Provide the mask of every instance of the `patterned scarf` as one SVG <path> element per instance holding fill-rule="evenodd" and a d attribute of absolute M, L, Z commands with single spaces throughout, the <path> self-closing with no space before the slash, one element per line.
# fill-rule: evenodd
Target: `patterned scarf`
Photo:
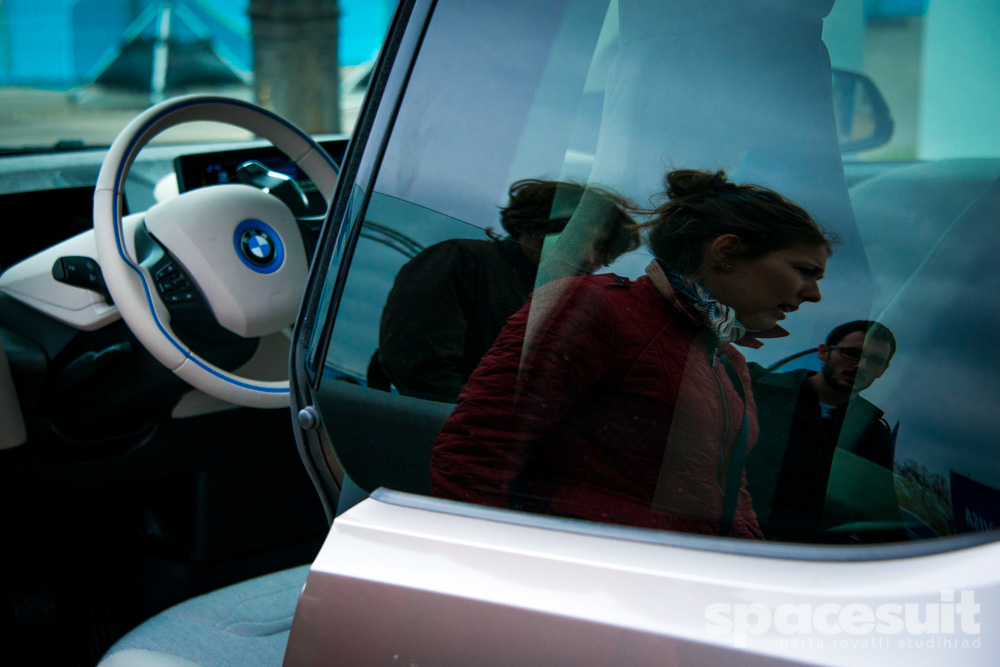
<path fill-rule="evenodd" d="M 749 329 L 737 320 L 735 310 L 717 300 L 706 287 L 689 276 L 678 271 L 664 268 L 658 260 L 654 260 L 645 270 L 658 290 L 668 299 L 690 315 L 695 320 L 704 323 L 714 335 L 720 345 L 738 341 L 745 342 Z"/>

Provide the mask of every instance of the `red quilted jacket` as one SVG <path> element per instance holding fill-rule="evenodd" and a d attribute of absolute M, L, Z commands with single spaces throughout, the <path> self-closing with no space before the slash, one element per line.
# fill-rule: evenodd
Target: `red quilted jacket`
<path fill-rule="evenodd" d="M 713 336 L 691 311 L 677 303 L 669 287 L 658 289 L 646 275 L 635 281 L 608 274 L 559 280 L 542 287 L 511 319 L 469 380 L 434 446 L 431 467 L 433 495 L 472 503 L 621 524 L 704 534 L 718 534 L 728 459 L 744 414 L 743 402 L 717 358 Z M 732 535 L 755 539 L 762 538 L 743 476 Z M 733 346 L 726 345 L 716 350 L 729 357 L 747 388 L 751 386 L 745 360 Z M 752 398 L 748 392 L 749 446 L 757 440 L 758 427 Z"/>

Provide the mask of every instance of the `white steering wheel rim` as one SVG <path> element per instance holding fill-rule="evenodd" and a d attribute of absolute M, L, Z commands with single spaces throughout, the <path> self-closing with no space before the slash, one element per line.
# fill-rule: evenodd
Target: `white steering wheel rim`
<path fill-rule="evenodd" d="M 288 407 L 290 394 L 288 381 L 259 381 L 235 375 L 208 362 L 187 348 L 170 327 L 168 311 L 153 289 L 153 278 L 134 256 L 134 239 L 125 233 L 122 218 L 124 184 L 136 155 L 153 138 L 170 127 L 190 121 L 216 121 L 241 127 L 269 140 L 302 169 L 328 201 L 336 185 L 337 166 L 321 147 L 305 133 L 273 113 L 244 101 L 221 97 L 192 95 L 170 99 L 148 109 L 133 120 L 118 136 L 105 157 L 98 177 L 94 200 L 94 225 L 98 258 L 107 286 L 124 320 L 137 338 L 153 356 L 186 382 L 206 393 L 232 403 L 249 407 L 270 408 Z"/>

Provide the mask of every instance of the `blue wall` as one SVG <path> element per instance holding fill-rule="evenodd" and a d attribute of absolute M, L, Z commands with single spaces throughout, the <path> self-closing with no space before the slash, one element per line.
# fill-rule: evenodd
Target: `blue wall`
<path fill-rule="evenodd" d="M 72 47 L 73 41 L 71 18 L 71 10 L 76 0 L 52 0 L 43 4 L 29 0 L 5 0 L 0 5 L 2 16 L 0 23 L 5 32 L 0 38 L 0 49 L 4 53 L 0 60 L 0 77 L 13 81 L 46 84 L 55 84 L 73 80 L 75 76 Z"/>
<path fill-rule="evenodd" d="M 63 87 L 87 82 L 95 66 L 136 17 L 132 13 L 134 7 L 144 8 L 154 0 L 0 0 L 0 84 Z M 395 0 L 339 0 L 340 22 L 339 47 L 341 65 L 352 65 L 367 61 L 377 52 L 395 5 Z M 174 0 L 188 8 L 214 35 L 223 56 L 239 69 L 252 71 L 252 43 L 247 8 L 250 0 Z M 175 37 L 183 39 L 193 37 L 182 30 Z"/>
<path fill-rule="evenodd" d="M 375 56 L 383 40 L 385 32 L 395 7 L 395 0 L 340 0 L 339 5 L 340 10 L 338 46 L 339 60 L 342 65 L 353 65 L 365 62 Z"/>

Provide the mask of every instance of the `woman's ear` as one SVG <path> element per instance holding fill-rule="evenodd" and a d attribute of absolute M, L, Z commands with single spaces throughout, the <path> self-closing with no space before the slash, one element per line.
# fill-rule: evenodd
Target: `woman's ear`
<path fill-rule="evenodd" d="M 727 271 L 731 268 L 731 263 L 742 255 L 742 243 L 736 234 L 725 234 L 717 237 L 709 244 L 708 251 L 708 259 L 712 265 L 722 270 Z"/>

